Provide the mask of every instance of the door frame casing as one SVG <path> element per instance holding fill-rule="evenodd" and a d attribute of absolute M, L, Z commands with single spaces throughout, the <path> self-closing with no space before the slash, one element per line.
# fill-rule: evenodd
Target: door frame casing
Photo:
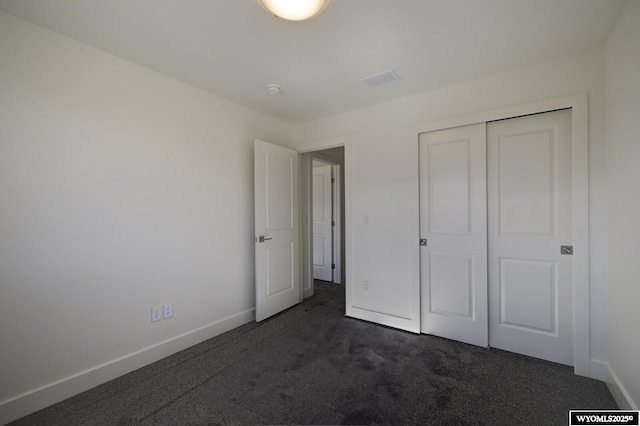
<path fill-rule="evenodd" d="M 574 316 L 574 338 L 573 342 L 574 374 L 591 378 L 590 341 L 590 292 L 589 259 L 588 152 L 588 97 L 585 93 L 509 107 L 420 124 L 413 128 L 410 148 L 414 158 L 418 159 L 419 137 L 421 133 L 480 123 L 512 118 L 562 109 L 571 108 L 572 112 L 573 191 L 574 251 L 574 289 L 573 294 Z M 420 252 L 418 241 L 420 231 L 419 214 L 419 162 L 415 161 L 413 167 L 415 187 L 414 216 L 411 227 L 416 238 L 415 246 L 412 250 L 412 280 L 415 291 L 420 292 Z"/>

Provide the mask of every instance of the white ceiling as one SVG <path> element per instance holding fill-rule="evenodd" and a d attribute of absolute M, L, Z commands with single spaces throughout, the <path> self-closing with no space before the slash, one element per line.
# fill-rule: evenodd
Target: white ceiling
<path fill-rule="evenodd" d="M 561 56 L 575 51 L 602 46 L 628 0 L 335 0 L 321 16 L 307 22 L 288 22 L 271 16 L 254 0 L 0 0 L 1 10 L 266 114 L 296 123 L 444 86 L 496 72 Z M 393 68 L 402 79 L 373 89 L 364 84 L 361 79 Z M 279 96 L 270 96 L 265 87 L 270 83 L 278 83 L 284 89 Z"/>

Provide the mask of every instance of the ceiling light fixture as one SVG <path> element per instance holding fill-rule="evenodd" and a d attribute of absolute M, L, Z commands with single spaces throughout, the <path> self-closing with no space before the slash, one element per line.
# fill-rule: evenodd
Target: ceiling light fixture
<path fill-rule="evenodd" d="M 258 0 L 261 5 L 271 13 L 280 18 L 292 21 L 300 21 L 310 19 L 318 15 L 327 7 L 331 0 Z"/>

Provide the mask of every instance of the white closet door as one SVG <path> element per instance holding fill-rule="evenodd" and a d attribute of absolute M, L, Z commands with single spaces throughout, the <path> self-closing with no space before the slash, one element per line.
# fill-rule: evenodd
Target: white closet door
<path fill-rule="evenodd" d="M 421 247 L 421 332 L 486 347 L 488 343 L 487 306 L 487 238 L 486 195 L 486 127 L 483 123 L 473 125 L 421 134 L 419 142 L 420 161 L 420 226 L 421 238 L 427 240 L 427 245 Z"/>
<path fill-rule="evenodd" d="M 572 246 L 572 191 L 571 110 L 553 112 L 494 122 L 487 124 L 488 156 L 488 214 L 490 346 L 568 365 L 573 365 L 573 264 L 571 255 L 562 254 L 561 246 Z"/>

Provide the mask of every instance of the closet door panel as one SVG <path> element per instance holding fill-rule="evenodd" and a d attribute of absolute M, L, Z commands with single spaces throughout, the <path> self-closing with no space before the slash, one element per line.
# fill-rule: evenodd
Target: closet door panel
<path fill-rule="evenodd" d="M 421 238 L 426 239 L 427 245 L 421 247 L 421 332 L 481 346 L 488 346 L 487 309 L 486 182 L 486 130 L 485 123 L 421 134 L 419 142 L 420 160 L 420 216 Z"/>
<path fill-rule="evenodd" d="M 487 127 L 489 288 L 489 332 L 490 346 L 569 365 L 573 365 L 573 264 L 571 255 L 563 254 L 561 246 L 573 246 L 572 198 L 571 110 L 564 110 L 489 123 Z"/>

